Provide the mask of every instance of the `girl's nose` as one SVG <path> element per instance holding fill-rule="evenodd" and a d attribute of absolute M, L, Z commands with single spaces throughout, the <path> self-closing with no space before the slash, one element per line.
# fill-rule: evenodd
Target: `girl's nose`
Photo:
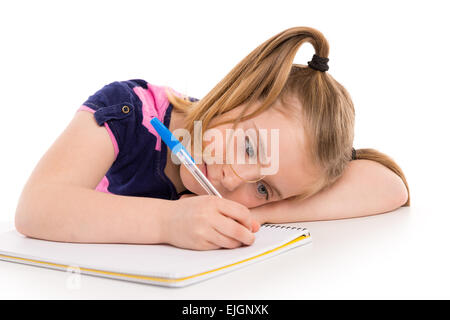
<path fill-rule="evenodd" d="M 226 188 L 229 192 L 233 191 L 240 186 L 243 182 L 243 180 L 241 179 L 235 174 L 234 173 L 229 166 L 230 165 L 224 164 L 222 170 L 223 170 L 222 175 L 222 180 L 221 182 L 225 189 Z"/>

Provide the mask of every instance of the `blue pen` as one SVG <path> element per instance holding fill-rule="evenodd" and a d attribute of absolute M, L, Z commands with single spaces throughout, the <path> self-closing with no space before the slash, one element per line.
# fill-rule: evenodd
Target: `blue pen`
<path fill-rule="evenodd" d="M 205 190 L 211 195 L 215 195 L 221 198 L 223 197 L 220 194 L 202 172 L 195 164 L 194 160 L 181 143 L 170 131 L 158 118 L 155 117 L 150 120 L 150 124 L 154 127 L 156 131 L 161 137 L 164 142 L 170 149 L 178 158 L 182 164 L 186 167 Z"/>

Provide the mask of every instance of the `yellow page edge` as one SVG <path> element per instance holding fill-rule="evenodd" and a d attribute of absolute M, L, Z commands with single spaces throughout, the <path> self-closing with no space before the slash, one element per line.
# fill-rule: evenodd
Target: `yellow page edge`
<path fill-rule="evenodd" d="M 152 281 L 156 281 L 170 283 L 174 283 L 183 281 L 211 273 L 243 263 L 257 258 L 268 254 L 299 241 L 310 237 L 310 235 L 303 235 L 288 242 L 280 246 L 252 257 L 221 267 L 193 275 L 181 278 L 173 279 L 144 276 L 122 273 L 99 270 L 80 267 L 78 269 L 82 271 L 100 274 L 112 276 L 143 280 Z M 72 266 L 36 260 L 6 255 L 0 254 L 0 258 L 5 258 L 9 260 L 27 262 L 54 267 L 66 269 Z"/>

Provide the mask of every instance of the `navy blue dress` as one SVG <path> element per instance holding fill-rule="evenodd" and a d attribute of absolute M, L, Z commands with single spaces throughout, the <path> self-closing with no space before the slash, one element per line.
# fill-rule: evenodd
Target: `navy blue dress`
<path fill-rule="evenodd" d="M 167 147 L 156 132 L 150 122 L 153 117 L 157 118 L 169 127 L 173 105 L 168 101 L 165 89 L 167 88 L 179 96 L 183 96 L 171 88 L 154 85 L 140 79 L 135 79 L 124 81 L 117 81 L 106 85 L 92 95 L 81 105 L 77 111 L 87 111 L 93 113 L 97 124 L 105 127 L 109 134 L 115 151 L 115 159 L 112 165 L 97 186 L 95 190 L 120 195 L 148 197 L 172 200 L 178 199 L 182 193 L 177 194 L 175 187 L 164 172 L 167 156 Z M 197 101 L 197 98 L 187 97 L 192 101 Z"/>

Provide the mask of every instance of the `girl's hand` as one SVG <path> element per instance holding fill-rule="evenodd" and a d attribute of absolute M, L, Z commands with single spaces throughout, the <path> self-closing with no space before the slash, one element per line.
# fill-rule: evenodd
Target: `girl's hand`
<path fill-rule="evenodd" d="M 281 200 L 276 202 L 275 202 L 256 207 L 250 209 L 250 213 L 252 217 L 254 222 L 258 227 L 258 230 L 261 225 L 262 225 L 268 222 L 268 218 L 267 215 L 271 213 L 273 214 L 273 212 L 277 207 L 276 208 L 277 203 L 279 203 L 285 200 Z"/>
<path fill-rule="evenodd" d="M 250 245 L 254 242 L 255 237 L 252 231 L 258 231 L 259 225 L 253 219 L 248 208 L 234 201 L 225 199 L 210 195 L 204 195 L 200 196 L 183 196 L 178 200 L 172 202 L 171 208 L 165 217 L 162 230 L 162 242 L 183 248 L 199 250 L 207 250 L 223 248 L 235 248 L 239 247 L 243 244 Z"/>

